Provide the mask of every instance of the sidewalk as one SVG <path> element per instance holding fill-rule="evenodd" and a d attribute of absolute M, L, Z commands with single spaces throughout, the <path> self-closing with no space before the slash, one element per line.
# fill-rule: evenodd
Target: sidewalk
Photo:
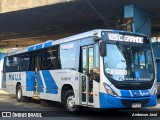
<path fill-rule="evenodd" d="M 3 91 L 5 90 L 0 89 L 0 94 L 8 94 L 10 93 Z"/>

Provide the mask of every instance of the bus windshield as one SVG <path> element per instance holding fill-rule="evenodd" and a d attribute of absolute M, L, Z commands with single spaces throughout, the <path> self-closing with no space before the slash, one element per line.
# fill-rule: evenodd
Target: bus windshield
<path fill-rule="evenodd" d="M 106 44 L 106 51 L 107 55 L 104 58 L 104 69 L 106 76 L 116 81 L 138 81 L 138 82 L 145 81 L 151 81 L 153 78 L 153 63 L 152 58 L 151 49 L 149 45 L 148 46 L 143 44 L 141 45 L 137 45 L 136 47 L 135 43 L 133 47 L 133 45 L 117 44 Z"/>

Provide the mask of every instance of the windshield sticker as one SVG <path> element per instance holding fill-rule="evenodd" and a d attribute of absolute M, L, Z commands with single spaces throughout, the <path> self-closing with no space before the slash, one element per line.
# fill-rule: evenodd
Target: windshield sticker
<path fill-rule="evenodd" d="M 135 72 L 135 76 L 136 78 L 140 78 L 140 72 Z"/>
<path fill-rule="evenodd" d="M 127 75 L 127 70 L 114 69 L 108 69 L 108 68 L 104 71 L 106 71 L 106 73 L 114 75 Z"/>

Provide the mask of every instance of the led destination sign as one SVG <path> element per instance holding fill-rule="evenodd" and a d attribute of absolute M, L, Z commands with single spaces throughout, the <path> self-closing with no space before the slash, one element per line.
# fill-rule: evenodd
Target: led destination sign
<path fill-rule="evenodd" d="M 139 43 L 143 43 L 144 41 L 143 37 L 128 35 L 124 35 L 116 33 L 108 33 L 108 36 L 109 40 L 120 41 L 128 42 Z"/>

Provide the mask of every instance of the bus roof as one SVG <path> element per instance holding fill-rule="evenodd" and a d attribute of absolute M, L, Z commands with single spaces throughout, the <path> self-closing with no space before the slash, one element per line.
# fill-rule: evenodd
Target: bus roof
<path fill-rule="evenodd" d="M 74 35 L 60 39 L 56 40 L 49 40 L 43 43 L 36 44 L 31 46 L 29 46 L 25 49 L 21 50 L 18 50 L 14 52 L 8 54 L 8 56 L 22 53 L 29 52 L 37 50 L 44 48 L 50 47 L 51 46 L 60 44 L 69 42 L 78 40 L 79 39 L 90 37 L 92 36 L 96 36 L 100 37 L 101 36 L 101 32 L 104 31 L 118 32 L 131 33 L 133 32 L 124 31 L 120 30 L 116 30 L 102 29 L 96 29 L 94 30 L 93 30 L 82 33 Z M 139 35 L 143 35 L 145 34 L 133 33 Z"/>

